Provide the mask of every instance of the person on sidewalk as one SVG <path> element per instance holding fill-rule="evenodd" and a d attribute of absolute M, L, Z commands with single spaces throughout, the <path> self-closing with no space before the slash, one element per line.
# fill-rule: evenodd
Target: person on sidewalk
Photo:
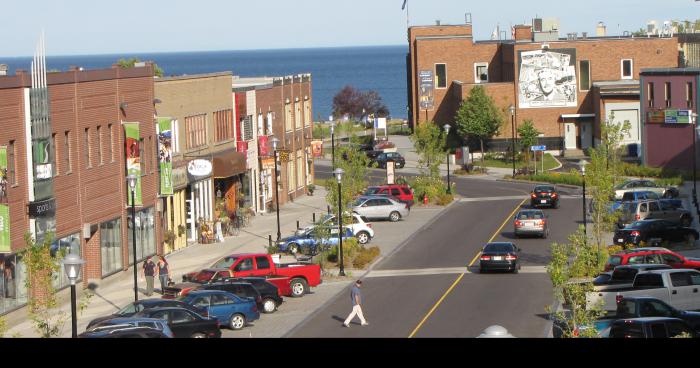
<path fill-rule="evenodd" d="M 365 326 L 369 324 L 364 318 L 361 306 L 362 298 L 360 288 L 362 284 L 362 280 L 357 280 L 352 289 L 351 288 L 351 293 L 352 311 L 343 324 L 346 328 L 351 326 L 349 324 L 356 315 L 359 317 L 362 326 Z"/>
<path fill-rule="evenodd" d="M 161 286 L 161 294 L 164 294 L 164 289 L 169 283 L 169 267 L 168 263 L 163 256 L 159 256 L 158 269 L 158 275 Z"/>
<path fill-rule="evenodd" d="M 146 281 L 146 290 L 145 295 L 150 296 L 153 294 L 154 284 L 154 278 L 156 270 L 156 266 L 149 256 L 143 264 L 143 273 L 145 277 Z"/>

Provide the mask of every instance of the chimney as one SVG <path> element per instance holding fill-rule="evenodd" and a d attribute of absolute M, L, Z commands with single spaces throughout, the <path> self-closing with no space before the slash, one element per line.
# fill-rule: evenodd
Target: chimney
<path fill-rule="evenodd" d="M 605 37 L 606 35 L 606 27 L 603 22 L 598 22 L 596 29 L 596 36 L 599 37 Z"/>
<path fill-rule="evenodd" d="M 436 26 L 440 26 L 441 24 L 440 25 L 441 21 L 439 20 L 434 21 L 436 22 Z"/>
<path fill-rule="evenodd" d="M 587 32 L 582 32 L 582 39 L 587 39 Z"/>
<path fill-rule="evenodd" d="M 515 41 L 518 42 L 527 42 L 532 41 L 532 27 L 528 25 L 516 25 L 515 27 L 514 25 L 515 31 Z"/>
<path fill-rule="evenodd" d="M 0 76 L 5 76 L 7 75 L 8 65 L 6 64 L 0 64 Z"/>

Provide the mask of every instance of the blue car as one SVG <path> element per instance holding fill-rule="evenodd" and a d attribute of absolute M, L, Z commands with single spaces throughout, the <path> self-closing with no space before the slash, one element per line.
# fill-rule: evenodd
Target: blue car
<path fill-rule="evenodd" d="M 281 252 L 285 252 L 293 254 L 298 253 L 315 255 L 321 250 L 330 248 L 339 244 L 337 233 L 333 234 L 328 233 L 330 237 L 321 239 L 317 234 L 317 228 L 313 228 L 299 235 L 294 235 L 283 239 L 277 244 Z M 351 228 L 345 228 L 345 234 L 343 238 L 344 241 L 354 237 Z"/>
<path fill-rule="evenodd" d="M 178 299 L 179 300 L 198 308 L 207 309 L 209 317 L 217 320 L 222 324 L 228 325 L 232 330 L 240 330 L 249 322 L 259 319 L 260 317 L 255 300 L 251 298 L 241 297 L 225 291 L 217 290 L 195 290 Z"/>
<path fill-rule="evenodd" d="M 622 199 L 613 201 L 610 213 L 615 211 L 622 206 L 622 203 L 625 202 L 643 200 L 651 199 L 652 200 L 656 200 L 660 199 L 658 194 L 654 192 L 648 191 L 633 191 L 624 193 Z"/>

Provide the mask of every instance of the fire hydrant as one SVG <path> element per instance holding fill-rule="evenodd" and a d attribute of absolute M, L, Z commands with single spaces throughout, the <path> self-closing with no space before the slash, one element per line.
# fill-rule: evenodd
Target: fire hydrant
<path fill-rule="evenodd" d="M 428 198 L 426 194 L 424 194 L 423 203 L 425 205 L 429 204 L 428 203 Z"/>

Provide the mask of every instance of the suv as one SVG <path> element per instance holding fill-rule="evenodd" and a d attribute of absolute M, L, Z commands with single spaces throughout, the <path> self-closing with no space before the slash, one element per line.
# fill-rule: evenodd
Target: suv
<path fill-rule="evenodd" d="M 386 184 L 388 185 L 374 186 L 369 186 L 365 191 L 364 195 L 384 195 L 391 196 L 397 198 L 401 202 L 408 204 L 410 207 L 414 202 L 414 195 L 413 191 L 408 184 Z"/>
<path fill-rule="evenodd" d="M 635 221 L 647 219 L 664 219 L 687 228 L 692 223 L 692 215 L 689 211 L 681 207 L 677 206 L 677 201 L 671 200 L 644 200 L 642 201 L 623 202 L 622 207 L 622 214 L 618 221 L 618 227 L 621 228 Z"/>
<path fill-rule="evenodd" d="M 197 290 L 220 290 L 228 292 L 242 298 L 248 298 L 254 300 L 259 308 L 263 308 L 264 306 L 261 294 L 251 283 L 238 281 L 225 281 L 204 285 Z"/>
<path fill-rule="evenodd" d="M 281 297 L 277 286 L 269 282 L 263 277 L 246 277 L 242 278 L 231 278 L 215 284 L 209 285 L 208 289 L 216 289 L 229 291 L 224 285 L 228 284 L 243 283 L 249 283 L 259 292 L 262 299 L 259 308 L 265 313 L 272 313 L 276 311 L 278 307 L 283 301 L 282 297 Z M 223 285 L 220 288 L 216 285 Z"/>
<path fill-rule="evenodd" d="M 623 251 L 610 256 L 605 266 L 605 271 L 613 270 L 614 266 L 633 264 L 667 264 L 673 268 L 683 268 L 700 270 L 700 259 L 696 258 L 686 257 L 671 251 L 665 248 L 657 247 L 649 247 L 647 248 L 638 248 Z"/>
<path fill-rule="evenodd" d="M 661 199 L 657 193 L 650 191 L 631 191 L 629 192 L 625 192 L 620 200 L 613 201 L 612 205 L 611 210 L 614 211 L 621 207 L 624 202 L 638 201 L 645 200 L 656 200 Z"/>
<path fill-rule="evenodd" d="M 539 185 L 535 187 L 531 193 L 531 198 L 530 202 L 532 209 L 542 205 L 548 205 L 556 209 L 559 207 L 559 196 L 554 185 Z"/>
<path fill-rule="evenodd" d="M 367 244 L 374 236 L 374 231 L 370 222 L 362 216 L 353 213 L 352 216 L 351 224 L 344 223 L 343 226 L 346 226 L 351 229 L 352 233 L 357 239 L 360 244 Z M 319 224 L 322 226 L 331 226 L 331 234 L 337 234 L 337 224 L 334 214 L 326 214 L 320 219 Z M 302 235 L 308 232 L 317 226 L 317 224 L 313 224 L 297 230 L 296 235 Z"/>
<path fill-rule="evenodd" d="M 387 168 L 387 161 L 391 160 L 395 162 L 395 168 L 403 168 L 405 165 L 405 160 L 403 156 L 397 152 L 384 152 L 378 154 L 375 158 L 371 159 L 372 162 L 376 162 L 378 164 L 378 168 Z"/>

